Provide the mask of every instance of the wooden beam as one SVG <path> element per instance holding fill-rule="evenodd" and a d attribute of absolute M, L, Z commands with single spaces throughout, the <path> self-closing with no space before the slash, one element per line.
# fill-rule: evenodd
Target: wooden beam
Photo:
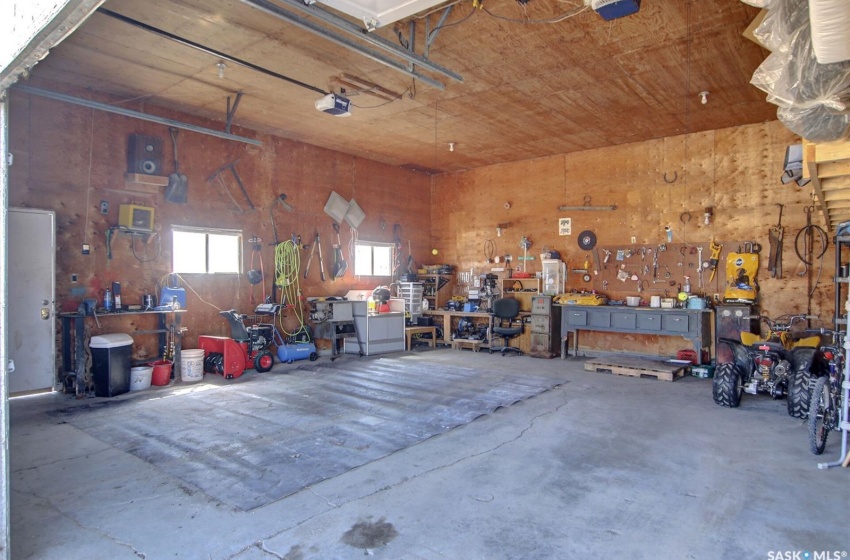
<path fill-rule="evenodd" d="M 838 190 L 846 189 L 850 188 L 850 175 L 838 177 L 825 178 L 821 175 L 819 176 L 821 187 L 824 192 Z M 819 167 L 817 171 L 821 171 Z"/>
<path fill-rule="evenodd" d="M 756 16 L 741 35 L 763 48 L 770 50 L 757 39 L 754 34 L 755 29 L 759 27 L 764 20 L 768 13 L 768 9 L 762 9 Z"/>
<path fill-rule="evenodd" d="M 830 230 L 831 224 L 825 203 L 826 203 L 818 174 L 817 163 L 815 162 L 816 146 L 808 143 L 804 145 L 804 156 L 817 202 L 823 217 Z"/>
<path fill-rule="evenodd" d="M 811 143 L 805 139 L 802 140 L 803 148 L 802 175 L 802 179 L 810 179 L 808 164 L 810 153 L 808 147 Z M 810 154 L 813 155 L 813 152 Z"/>
<path fill-rule="evenodd" d="M 839 209 L 850 208 L 850 200 L 843 201 L 835 201 L 831 202 L 829 206 L 830 212 Z"/>
<path fill-rule="evenodd" d="M 832 177 L 836 177 L 844 175 L 850 175 L 850 161 L 827 162 L 818 164 L 818 172 L 821 179 Z"/>
<path fill-rule="evenodd" d="M 850 200 L 850 192 L 846 191 L 834 191 L 826 194 L 823 202 L 826 204 L 827 210 L 832 202 L 837 201 Z M 815 178 L 811 179 L 814 183 Z"/>
<path fill-rule="evenodd" d="M 814 162 L 819 164 L 829 162 L 834 162 L 844 160 L 850 160 L 850 142 L 845 142 L 818 144 L 816 146 Z"/>

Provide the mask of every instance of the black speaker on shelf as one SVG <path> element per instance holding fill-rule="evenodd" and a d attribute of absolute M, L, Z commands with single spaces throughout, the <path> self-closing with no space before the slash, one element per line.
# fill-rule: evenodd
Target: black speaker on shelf
<path fill-rule="evenodd" d="M 128 173 L 133 173 L 151 175 L 164 175 L 162 151 L 162 140 L 159 138 L 135 134 L 131 134 L 128 139 L 127 150 Z"/>

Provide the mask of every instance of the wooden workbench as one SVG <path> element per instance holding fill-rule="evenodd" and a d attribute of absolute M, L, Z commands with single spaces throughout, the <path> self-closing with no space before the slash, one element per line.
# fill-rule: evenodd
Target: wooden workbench
<path fill-rule="evenodd" d="M 443 336 L 436 339 L 439 344 L 451 345 L 452 341 L 452 334 L 455 330 L 452 325 L 453 319 L 458 319 L 465 317 L 480 320 L 482 323 L 486 321 L 488 328 L 488 338 L 483 341 L 482 348 L 489 348 L 492 343 L 492 329 L 494 322 L 494 317 L 491 313 L 438 310 L 429 310 L 422 313 L 425 315 L 434 317 L 435 321 L 435 326 L 442 326 L 443 332 Z M 511 345 L 516 346 L 526 353 L 530 351 L 530 325 L 524 325 L 523 333 L 512 339 Z M 523 311 L 519 316 L 524 318 L 529 314 Z M 497 337 L 497 344 L 501 345 L 501 338 Z"/>

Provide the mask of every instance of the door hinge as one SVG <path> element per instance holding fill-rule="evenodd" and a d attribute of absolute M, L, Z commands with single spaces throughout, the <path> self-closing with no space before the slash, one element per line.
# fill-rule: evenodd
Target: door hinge
<path fill-rule="evenodd" d="M 11 153 L 7 153 L 7 166 L 10 167 L 13 165 L 14 157 L 15 156 Z"/>

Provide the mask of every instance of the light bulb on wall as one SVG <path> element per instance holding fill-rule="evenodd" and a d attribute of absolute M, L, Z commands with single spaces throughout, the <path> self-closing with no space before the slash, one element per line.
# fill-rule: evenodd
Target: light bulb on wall
<path fill-rule="evenodd" d="M 454 142 L 449 142 L 448 144 L 448 148 L 450 152 L 454 152 L 456 143 Z"/>
<path fill-rule="evenodd" d="M 703 91 L 699 93 L 700 99 L 701 104 L 706 105 L 708 101 L 707 100 L 708 94 L 709 96 L 709 91 Z"/>
<path fill-rule="evenodd" d="M 225 77 L 225 73 L 226 65 L 224 62 L 219 62 L 216 64 L 217 70 L 217 74 L 219 79 L 223 79 Z"/>

